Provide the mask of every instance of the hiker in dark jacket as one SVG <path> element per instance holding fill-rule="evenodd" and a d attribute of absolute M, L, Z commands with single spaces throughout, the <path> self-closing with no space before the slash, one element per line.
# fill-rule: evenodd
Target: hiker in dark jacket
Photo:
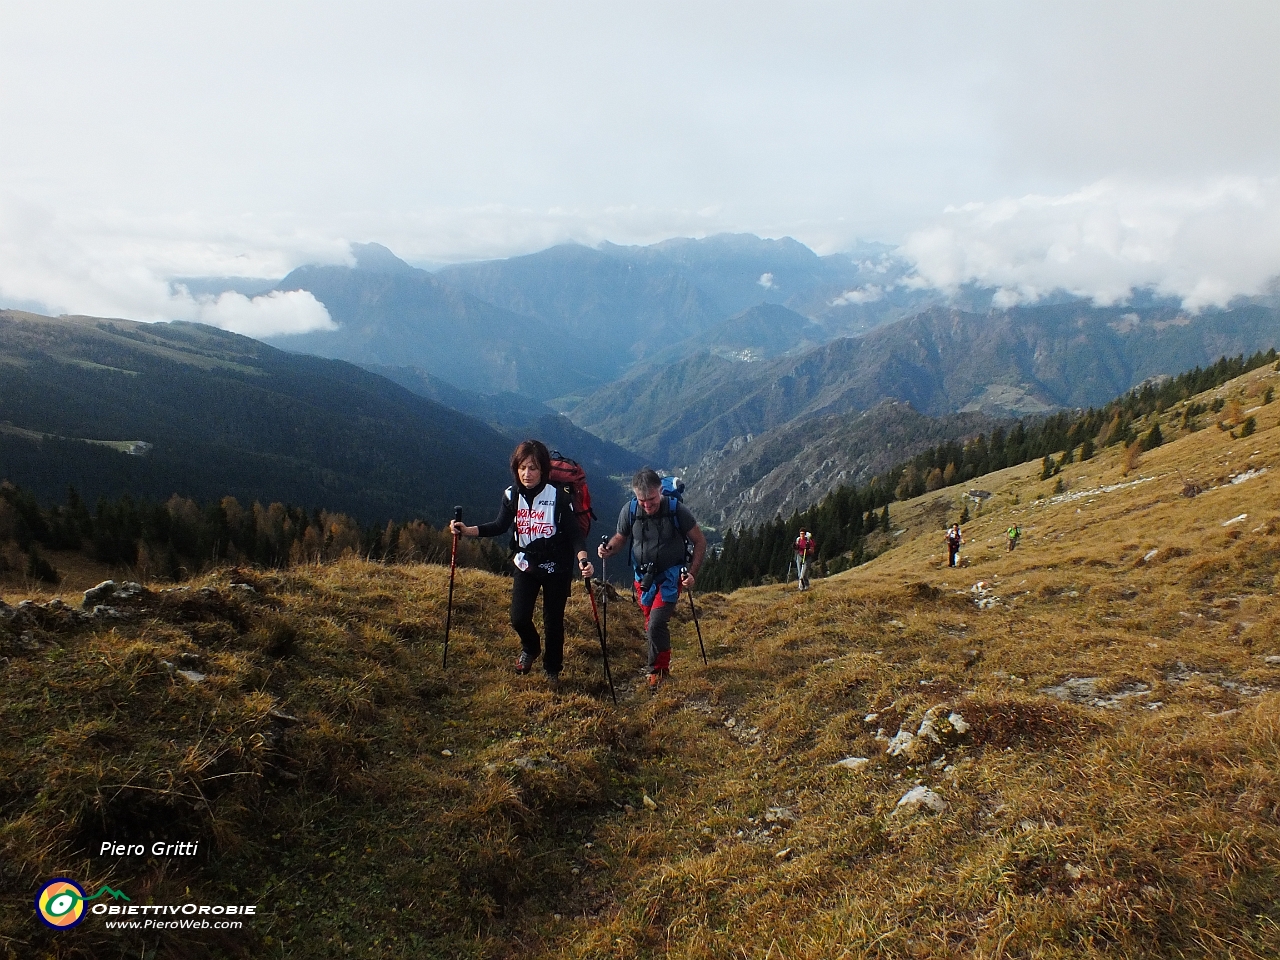
<path fill-rule="evenodd" d="M 951 568 L 957 566 L 958 558 L 963 541 L 959 524 L 953 524 L 946 534 L 946 540 L 948 552 L 948 564 Z"/>
<path fill-rule="evenodd" d="M 489 523 L 469 527 L 458 520 L 450 524 L 451 532 L 470 537 L 500 537 L 514 526 L 512 563 L 515 567 L 509 620 L 521 640 L 521 651 L 515 663 L 516 674 L 527 675 L 542 652 L 539 635 L 533 621 L 533 610 L 539 590 L 543 592 L 543 622 L 545 637 L 543 664 L 551 689 L 558 689 L 563 657 L 565 607 L 575 576 L 591 577 L 594 572 L 568 491 L 547 483 L 552 468 L 549 449 L 538 440 L 525 440 L 514 450 L 509 464 L 516 483 L 504 492 L 497 517 Z"/>
<path fill-rule="evenodd" d="M 597 550 L 601 559 L 616 555 L 629 543 L 636 599 L 643 613 L 648 644 L 648 685 L 655 690 L 669 676 L 671 655 L 669 622 L 682 589 L 692 589 L 706 551 L 706 539 L 688 508 L 674 498 L 663 494 L 661 477 L 649 467 L 635 473 L 632 484 L 635 501 L 624 506 L 619 516 L 617 532 Z"/>

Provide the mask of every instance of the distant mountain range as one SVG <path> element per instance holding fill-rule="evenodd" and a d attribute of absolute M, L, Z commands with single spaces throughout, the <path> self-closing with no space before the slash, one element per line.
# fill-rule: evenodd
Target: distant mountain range
<path fill-rule="evenodd" d="M 529 256 L 446 267 L 433 274 L 414 268 L 378 244 L 353 244 L 354 267 L 302 267 L 286 276 L 274 289 L 310 291 L 328 310 L 338 329 L 272 337 L 269 342 L 286 349 L 346 360 L 360 365 L 417 368 L 461 388 L 487 393 L 514 392 L 566 408 L 650 358 L 695 350 L 725 321 L 761 305 L 791 305 L 822 321 L 812 329 L 812 344 L 863 331 L 939 298 L 937 294 L 895 288 L 892 281 L 905 268 L 876 247 L 862 261 L 847 255 L 822 257 L 795 241 L 728 235 L 699 240 L 674 240 L 648 247 L 560 245 Z M 208 294 L 219 284 L 186 280 Z M 226 289 L 243 289 L 244 282 L 226 282 Z M 840 299 L 860 289 L 856 302 Z"/>
<path fill-rule="evenodd" d="M 910 267 L 888 247 L 866 244 L 847 254 L 821 257 L 794 240 L 725 235 L 698 240 L 678 239 L 646 247 L 561 245 L 529 256 L 425 270 L 410 266 L 378 243 L 352 245 L 354 267 L 302 266 L 277 283 L 241 278 L 186 278 L 179 281 L 197 295 L 307 289 L 326 306 L 338 329 L 271 338 L 287 354 L 188 325 L 144 327 L 115 322 L 123 340 L 197 338 L 198 348 L 253 358 L 212 364 L 221 386 L 201 399 L 255 389 L 268 368 L 290 398 L 305 375 L 319 383 L 296 415 L 317 430 L 320 410 L 333 411 L 338 428 L 367 439 L 376 469 L 346 467 L 328 479 L 326 456 L 307 454 L 304 466 L 274 475 L 246 433 L 228 444 L 224 470 L 196 478 L 230 493 L 238 466 L 294 499 L 363 513 L 427 509 L 439 512 L 463 490 L 488 505 L 493 484 L 506 485 L 505 460 L 513 440 L 536 435 L 587 465 L 605 518 L 626 490 L 594 478 L 624 478 L 641 463 L 687 473 L 692 504 L 719 525 L 753 522 L 809 505 L 842 479 L 860 480 L 942 439 L 961 438 L 999 419 L 1104 403 L 1150 377 L 1174 373 L 1280 343 L 1280 307 L 1273 296 L 1191 316 L 1173 304 L 1137 294 L 1130 306 L 1100 307 L 1066 296 L 1032 306 L 993 310 L 993 290 L 967 288 L 946 294 L 910 283 Z M 369 421 L 437 432 L 402 440 L 448 473 L 467 474 L 467 442 L 491 478 L 472 487 L 413 470 L 390 471 L 389 429 L 358 432 L 350 390 L 372 392 L 400 413 L 379 412 Z M 88 405 L 83 428 L 32 426 L 12 419 L 5 443 L 32 442 L 21 430 L 91 438 L 147 439 L 145 409 L 161 420 L 159 434 L 188 419 L 178 396 L 162 410 L 143 392 L 129 430 L 105 430 L 102 412 Z M 120 454 L 94 448 L 91 455 L 116 463 L 101 476 L 147 478 Z M 289 450 L 287 415 L 272 413 L 263 429 Z M 373 375 L 300 354 L 358 363 Z M 74 379 L 54 380 L 71 404 Z M 232 384 L 226 370 L 257 370 Z M 93 363 L 136 371 L 136 366 L 91 359 Z M 340 488 L 345 508 L 325 492 Z M 82 386 L 99 391 L 97 373 Z"/>
<path fill-rule="evenodd" d="M 935 307 L 857 338 L 841 338 L 812 349 L 759 362 L 729 358 L 725 351 L 708 349 L 675 362 L 642 368 L 589 397 L 570 411 L 575 423 L 665 465 L 691 465 L 733 441 L 807 419 L 869 410 L 886 400 L 907 401 L 917 411 L 934 416 L 977 410 L 992 416 L 1011 416 L 1103 404 L 1148 377 L 1181 372 L 1228 355 L 1247 353 L 1280 342 L 1280 310 L 1260 303 L 1192 317 L 1170 306 L 1097 308 L 1081 303 L 1066 303 L 981 314 Z M 789 327 L 799 334 L 809 329 L 793 319 Z"/>

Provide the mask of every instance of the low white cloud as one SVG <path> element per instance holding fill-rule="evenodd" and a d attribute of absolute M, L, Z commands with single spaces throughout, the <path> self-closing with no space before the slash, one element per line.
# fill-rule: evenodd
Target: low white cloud
<path fill-rule="evenodd" d="M 351 260 L 348 241 L 245 221 L 214 223 L 201 219 L 128 217 L 122 214 L 64 214 L 30 201 L 0 194 L 0 307 L 11 305 L 55 314 L 68 313 L 148 321 L 186 320 L 207 323 L 255 337 L 333 327 L 333 322 L 323 306 L 308 292 L 274 292 L 251 299 L 233 293 L 214 298 L 193 296 L 170 278 L 185 276 L 235 276 L 275 280 L 303 263 L 339 263 Z"/>
<path fill-rule="evenodd" d="M 863 287 L 846 291 L 831 301 L 831 306 L 856 305 L 875 302 L 883 298 L 885 294 L 885 289 L 878 285 L 868 285 Z"/>
<path fill-rule="evenodd" d="M 767 272 L 762 274 L 757 283 L 762 287 L 766 289 L 772 289 L 774 286 L 774 278 L 772 273 Z"/>
<path fill-rule="evenodd" d="M 210 298 L 198 300 L 198 321 L 237 333 L 257 338 L 287 334 L 296 334 L 336 327 L 326 308 L 308 291 L 274 291 L 251 299 L 237 292 L 225 292 L 215 299 Z"/>
<path fill-rule="evenodd" d="M 1124 302 L 1136 288 L 1179 298 L 1188 310 L 1225 305 L 1236 296 L 1262 293 L 1280 272 L 1280 185 L 1275 178 L 1222 178 L 1197 187 L 1163 187 L 1104 180 L 1067 195 L 1033 195 L 948 208 L 938 222 L 909 236 L 900 251 L 915 265 L 914 284 L 952 290 L 967 282 L 997 289 L 996 306 L 1032 302 L 1054 291 L 1066 291 L 1104 305 Z"/>

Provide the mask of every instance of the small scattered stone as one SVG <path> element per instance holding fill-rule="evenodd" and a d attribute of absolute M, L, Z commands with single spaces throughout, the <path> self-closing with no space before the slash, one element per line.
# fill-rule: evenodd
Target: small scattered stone
<path fill-rule="evenodd" d="M 658 805 L 647 793 L 642 796 L 642 801 L 645 807 L 651 810 L 657 810 Z"/>
<path fill-rule="evenodd" d="M 206 680 L 206 675 L 197 671 L 191 670 L 177 670 L 176 673 L 191 682 L 197 684 Z"/>
<path fill-rule="evenodd" d="M 935 813 L 943 813 L 946 809 L 948 802 L 941 796 L 925 786 L 915 786 L 898 801 L 894 812 L 912 812 L 923 807 Z"/>
<path fill-rule="evenodd" d="M 441 757 L 449 758 L 453 756 L 453 751 L 446 749 L 441 751 Z"/>
<path fill-rule="evenodd" d="M 775 823 L 787 823 L 794 822 L 797 818 L 795 813 L 792 809 L 784 807 L 771 807 L 767 809 L 765 817 L 766 822 Z"/>
<path fill-rule="evenodd" d="M 1280 666 L 1280 655 L 1271 655 L 1266 657 L 1264 661 L 1267 665 Z"/>
<path fill-rule="evenodd" d="M 82 607 L 87 610 L 92 610 L 104 600 L 110 597 L 115 593 L 116 585 L 113 580 L 106 580 L 84 592 Z"/>
<path fill-rule="evenodd" d="M 834 763 L 833 766 L 847 769 L 853 772 L 859 772 L 870 765 L 870 759 L 861 757 L 848 757 Z"/>
<path fill-rule="evenodd" d="M 774 855 L 774 858 L 778 860 L 788 860 L 792 853 L 792 848 L 788 847 L 781 850 Z"/>
<path fill-rule="evenodd" d="M 896 735 L 889 741 L 885 752 L 890 756 L 898 757 L 904 756 L 910 751 L 915 739 L 915 735 L 909 731 L 901 728 Z"/>

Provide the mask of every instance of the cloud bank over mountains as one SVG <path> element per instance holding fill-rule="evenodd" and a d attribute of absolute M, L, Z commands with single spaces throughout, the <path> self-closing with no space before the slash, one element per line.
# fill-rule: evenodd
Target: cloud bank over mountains
<path fill-rule="evenodd" d="M 61 216 L 38 204 L 0 195 L 0 305 L 53 314 L 82 314 L 148 321 L 198 321 L 255 337 L 332 327 L 327 310 L 308 292 L 291 292 L 249 297 L 234 293 L 211 296 L 194 294 L 171 278 L 198 276 L 280 277 L 302 263 L 353 263 L 348 242 L 259 228 L 241 223 L 210 224 L 156 219 L 140 220 L 118 211 L 95 215 Z"/>
<path fill-rule="evenodd" d="M 1123 302 L 1139 289 L 1178 299 L 1190 311 L 1226 306 L 1233 298 L 1266 293 L 1280 276 L 1280 178 L 1224 177 L 1195 186 L 1102 180 L 1061 195 L 1032 194 L 954 205 L 908 236 L 885 262 L 886 280 L 844 292 L 833 304 L 863 304 L 881 299 L 894 285 L 954 291 L 966 285 L 997 289 L 994 304 L 1003 308 L 1066 292 L 1105 306 Z M 348 240 L 307 231 L 270 230 L 240 223 L 224 223 L 210 240 L 191 224 L 134 222 L 121 215 L 70 221 L 13 200 L 0 207 L 0 306 L 146 320 L 194 320 L 255 337 L 333 328 L 327 309 L 307 291 L 209 295 L 193 293 L 173 278 L 208 276 L 277 278 L 306 263 L 353 265 Z M 669 238 L 657 231 L 663 220 L 654 210 L 632 219 L 615 211 L 597 219 L 583 212 L 550 211 L 542 218 L 526 210 L 521 240 L 536 250 L 563 241 L 649 243 Z M 669 221 L 694 236 L 741 229 L 708 214 L 696 219 L 678 210 Z M 824 244 L 797 230 L 793 235 L 824 253 Z M 758 283 L 767 290 L 774 280 L 767 272 Z M 602 222 L 618 232 L 600 236 Z"/>
<path fill-rule="evenodd" d="M 916 268 L 913 283 L 951 291 L 964 284 L 998 288 L 997 307 L 1032 302 L 1061 290 L 1107 306 L 1126 300 L 1135 288 L 1177 298 L 1189 310 L 1225 305 L 1236 296 L 1262 294 L 1280 273 L 1280 182 L 1276 178 L 1236 177 L 1220 179 L 1199 187 L 1159 186 L 1103 180 L 1063 196 L 1034 195 L 949 207 L 937 222 L 908 236 L 899 252 Z"/>

